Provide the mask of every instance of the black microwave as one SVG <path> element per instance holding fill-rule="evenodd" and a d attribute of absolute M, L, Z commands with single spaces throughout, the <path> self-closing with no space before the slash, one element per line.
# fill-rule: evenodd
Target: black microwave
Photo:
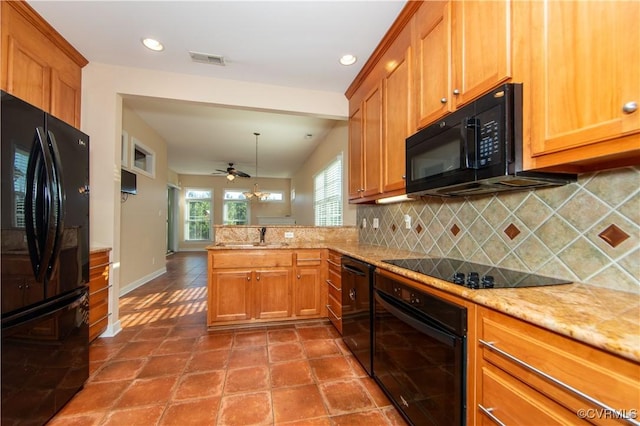
<path fill-rule="evenodd" d="M 408 197 L 418 197 L 424 195 L 449 196 L 464 196 L 562 185 L 576 181 L 576 175 L 522 171 L 522 84 L 509 83 L 502 85 L 428 126 L 406 139 L 406 189 Z"/>

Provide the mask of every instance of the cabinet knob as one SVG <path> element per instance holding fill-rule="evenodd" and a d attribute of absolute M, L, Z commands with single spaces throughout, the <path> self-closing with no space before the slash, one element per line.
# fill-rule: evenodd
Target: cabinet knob
<path fill-rule="evenodd" d="M 257 275 L 256 278 L 257 281 L 260 281 L 260 275 Z"/>
<path fill-rule="evenodd" d="M 406 180 L 406 175 L 402 175 L 402 179 L 405 180 Z"/>
<path fill-rule="evenodd" d="M 460 90 L 458 89 L 454 89 L 452 93 L 457 96 L 458 95 L 460 94 Z"/>
<path fill-rule="evenodd" d="M 624 104 L 622 109 L 624 113 L 629 114 L 630 114 L 636 111 L 638 107 L 638 106 L 637 102 L 633 101 L 632 101 Z"/>
<path fill-rule="evenodd" d="M 301 279 L 301 275 L 298 274 L 297 277 L 299 279 Z"/>
<path fill-rule="evenodd" d="M 441 98 L 440 102 L 443 104 L 446 104 L 447 103 L 447 99 L 448 98 L 445 97 Z"/>
<path fill-rule="evenodd" d="M 247 281 L 250 281 L 251 279 L 250 275 L 247 276 Z"/>

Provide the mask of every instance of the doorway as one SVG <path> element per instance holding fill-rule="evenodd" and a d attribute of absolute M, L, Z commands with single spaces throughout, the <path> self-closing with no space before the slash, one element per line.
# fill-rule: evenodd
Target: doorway
<path fill-rule="evenodd" d="M 167 212 L 167 255 L 174 254 L 177 250 L 177 242 L 178 238 L 177 233 L 178 228 L 177 225 L 178 214 L 179 198 L 178 200 L 179 192 L 178 188 L 171 185 L 167 187 L 167 201 L 168 205 Z"/>

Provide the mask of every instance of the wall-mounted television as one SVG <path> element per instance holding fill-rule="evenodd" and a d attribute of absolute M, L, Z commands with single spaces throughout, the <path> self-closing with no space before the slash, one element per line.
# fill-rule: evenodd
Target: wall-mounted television
<path fill-rule="evenodd" d="M 121 169 L 121 193 L 134 194 L 134 196 L 137 192 L 137 175 L 124 169 Z"/>

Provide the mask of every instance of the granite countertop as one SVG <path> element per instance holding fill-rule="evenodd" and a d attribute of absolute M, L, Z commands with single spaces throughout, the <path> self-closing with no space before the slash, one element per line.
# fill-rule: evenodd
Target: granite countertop
<path fill-rule="evenodd" d="M 640 295 L 602 288 L 579 283 L 542 287 L 507 289 L 474 290 L 382 262 L 385 259 L 425 257 L 425 253 L 355 243 L 333 242 L 324 243 L 292 243 L 285 246 L 258 246 L 254 248 L 280 248 L 285 249 L 328 248 L 364 261 L 437 289 L 441 290 L 556 332 L 629 359 L 640 362 Z M 231 249 L 245 249 L 250 247 L 230 246 L 208 246 L 208 250 Z"/>

